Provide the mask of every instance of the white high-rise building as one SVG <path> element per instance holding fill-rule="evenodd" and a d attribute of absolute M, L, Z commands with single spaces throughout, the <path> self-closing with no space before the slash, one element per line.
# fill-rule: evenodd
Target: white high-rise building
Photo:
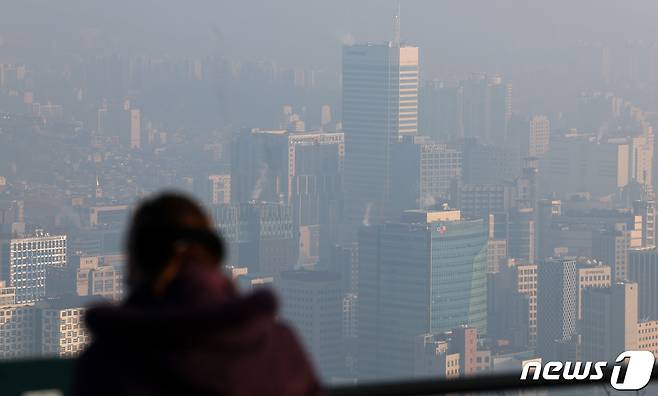
<path fill-rule="evenodd" d="M 381 45 L 367 44 L 350 45 L 343 48 L 343 74 L 342 79 L 343 123 L 346 145 L 345 181 L 347 222 L 352 228 L 361 223 L 379 223 L 390 213 L 392 166 L 391 158 L 393 146 L 402 135 L 415 135 L 418 129 L 419 47 L 400 45 L 393 42 Z"/>
<path fill-rule="evenodd" d="M 8 282 L 8 286 L 15 287 L 16 299 L 16 304 L 32 303 L 44 298 L 46 294 L 46 272 L 48 267 L 61 268 L 66 267 L 67 247 L 67 235 L 50 235 L 39 230 L 35 235 L 29 237 L 8 239 L 2 243 L 2 268 L 0 272 L 4 280 Z"/>
<path fill-rule="evenodd" d="M 550 123 L 548 118 L 542 115 L 532 116 L 530 123 L 530 128 L 528 140 L 528 156 L 533 157 L 541 157 L 549 150 L 550 136 Z"/>
<path fill-rule="evenodd" d="M 139 109 L 130 109 L 130 148 L 135 148 L 139 149 L 141 146 L 141 113 Z"/>
<path fill-rule="evenodd" d="M 32 305 L 24 304 L 11 304 L 0 306 L 0 360 L 29 357 L 37 355 L 38 351 L 38 347 L 36 337 L 37 311 Z"/>
<path fill-rule="evenodd" d="M 90 301 L 86 299 L 69 298 L 71 299 L 60 299 L 44 301 L 43 303 L 38 304 L 39 326 L 37 330 L 37 344 L 40 344 L 40 350 L 41 354 L 47 356 L 70 357 L 76 356 L 84 350 L 91 338 L 84 325 L 84 320 L 85 308 L 82 307 Z"/>

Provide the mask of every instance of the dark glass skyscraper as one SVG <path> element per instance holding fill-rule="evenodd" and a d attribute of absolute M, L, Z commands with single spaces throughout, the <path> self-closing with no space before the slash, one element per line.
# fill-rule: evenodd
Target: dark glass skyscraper
<path fill-rule="evenodd" d="M 419 48 L 410 46 L 399 46 L 391 43 L 379 45 L 368 44 L 343 47 L 343 126 L 346 146 L 345 167 L 346 217 L 352 235 L 359 224 L 377 224 L 391 214 L 392 162 L 392 150 L 401 135 L 412 135 L 418 132 Z"/>
<path fill-rule="evenodd" d="M 439 334 L 462 325 L 478 328 L 478 333 L 486 335 L 487 329 L 486 317 L 487 313 L 486 258 L 487 234 L 482 220 L 462 220 L 459 211 L 406 211 L 401 222 L 361 228 L 359 235 L 359 319 L 358 323 L 359 349 L 359 377 L 364 378 L 388 378 L 412 375 L 413 365 L 414 339 L 419 335 L 429 333 Z"/>

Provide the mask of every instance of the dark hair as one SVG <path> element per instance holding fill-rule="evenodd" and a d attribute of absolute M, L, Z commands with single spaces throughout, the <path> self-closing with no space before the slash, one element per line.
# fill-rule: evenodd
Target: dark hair
<path fill-rule="evenodd" d="M 213 228 L 211 220 L 201 207 L 190 198 L 179 193 L 168 192 L 143 201 L 137 208 L 133 216 L 126 243 L 128 255 L 129 275 L 128 280 L 130 285 L 134 287 L 136 282 L 135 275 L 139 273 L 141 282 L 155 279 L 163 270 L 173 255 L 177 243 L 184 242 L 201 245 L 216 261 L 218 265 L 224 259 L 225 251 L 222 239 Z"/>

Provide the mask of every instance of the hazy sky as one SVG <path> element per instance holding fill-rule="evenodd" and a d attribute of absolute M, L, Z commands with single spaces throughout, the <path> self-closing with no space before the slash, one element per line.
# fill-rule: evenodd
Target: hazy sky
<path fill-rule="evenodd" d="M 63 51 L 83 45 L 108 51 L 168 53 L 172 54 L 189 53 L 201 55 L 218 50 L 238 58 L 261 58 L 274 59 L 285 64 L 300 64 L 317 66 L 338 64 L 339 43 L 349 36 L 357 40 L 379 41 L 390 37 L 390 20 L 394 8 L 392 0 L 213 0 L 120 0 L 106 1 L 82 0 L 3 0 L 0 27 L 6 47 L 36 49 L 53 48 L 53 39 L 57 40 L 57 50 Z M 494 57 L 496 62 L 508 56 L 523 56 L 523 51 L 535 48 L 549 49 L 579 40 L 609 41 L 641 38 L 652 40 L 657 36 L 656 22 L 658 3 L 654 0 L 410 0 L 402 1 L 403 38 L 421 45 L 427 62 L 438 67 L 443 59 L 467 62 Z"/>
<path fill-rule="evenodd" d="M 236 60 L 273 60 L 285 67 L 314 67 L 338 73 L 341 59 L 340 44 L 348 40 L 381 42 L 391 38 L 391 20 L 395 8 L 393 0 L 187 0 L 183 1 L 163 0 L 3 0 L 0 16 L 0 61 L 17 56 L 33 64 L 70 63 L 71 56 L 79 54 L 125 54 L 163 57 L 223 55 Z M 439 78 L 453 83 L 473 71 L 501 72 L 514 84 L 516 108 L 531 111 L 547 108 L 548 97 L 556 106 L 575 99 L 582 88 L 578 82 L 598 73 L 600 54 L 591 44 L 615 46 L 630 41 L 654 42 L 658 36 L 658 0 L 402 0 L 402 39 L 421 46 L 422 78 Z M 612 55 L 624 62 L 629 56 L 612 51 Z M 580 50 L 581 43 L 590 43 L 589 50 Z"/>

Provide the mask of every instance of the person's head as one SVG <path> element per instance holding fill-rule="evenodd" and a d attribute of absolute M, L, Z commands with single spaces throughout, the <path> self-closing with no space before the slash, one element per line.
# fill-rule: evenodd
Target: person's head
<path fill-rule="evenodd" d="M 209 268 L 217 268 L 224 258 L 224 248 L 222 240 L 213 227 L 212 222 L 200 206 L 191 199 L 178 193 L 164 193 L 142 201 L 136 210 L 129 229 L 127 242 L 128 264 L 128 285 L 132 291 L 147 288 L 153 293 L 161 293 L 178 274 L 183 267 L 191 265 Z"/>

